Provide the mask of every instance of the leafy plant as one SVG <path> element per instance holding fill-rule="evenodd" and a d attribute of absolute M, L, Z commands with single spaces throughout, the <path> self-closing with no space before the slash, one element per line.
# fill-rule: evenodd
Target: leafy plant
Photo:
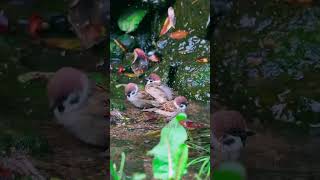
<path fill-rule="evenodd" d="M 200 178 L 201 179 L 208 179 L 210 176 L 210 156 L 203 156 L 196 158 L 191 161 L 188 163 L 188 167 L 199 164 L 201 165 L 199 170 L 196 176 Z"/>
<path fill-rule="evenodd" d="M 210 175 L 211 168 L 210 157 L 210 143 L 209 145 L 201 146 L 189 142 L 190 147 L 194 149 L 199 152 L 203 152 L 205 154 L 192 160 L 188 163 L 188 168 L 192 166 L 198 166 L 199 168 L 199 170 L 195 177 L 198 179 L 209 179 Z"/>
<path fill-rule="evenodd" d="M 112 179 L 117 180 L 121 180 L 123 176 L 124 173 L 123 172 L 125 160 L 125 155 L 123 151 L 121 154 L 121 161 L 119 171 L 117 171 L 116 166 L 110 159 L 110 172 Z"/>
<path fill-rule="evenodd" d="M 138 27 L 140 23 L 143 19 L 147 13 L 147 10 L 138 8 L 132 8 L 125 12 L 127 13 L 122 14 L 118 20 L 118 25 L 121 30 L 127 33 L 129 33 L 135 31 Z"/>
<path fill-rule="evenodd" d="M 161 131 L 161 135 L 159 144 L 155 146 L 152 150 L 148 152 L 148 155 L 153 155 L 154 157 L 152 164 L 154 178 L 161 179 L 167 179 L 171 180 L 172 179 L 177 180 L 181 179 L 184 174 L 186 174 L 187 170 L 188 150 L 188 146 L 184 143 L 187 139 L 187 133 L 183 126 L 178 122 L 187 118 L 186 114 L 180 113 L 165 126 Z"/>
<path fill-rule="evenodd" d="M 115 180 L 119 180 L 126 179 L 125 175 L 124 174 L 125 155 L 125 154 L 123 151 L 121 154 L 121 161 L 119 170 L 117 172 L 116 165 L 116 164 L 111 161 L 113 160 L 110 160 L 110 171 L 111 179 Z M 147 176 L 143 173 L 136 173 L 129 179 L 136 180 L 144 180 L 146 177 Z"/>
<path fill-rule="evenodd" d="M 213 179 L 216 180 L 245 180 L 247 176 L 246 171 L 246 170 L 242 164 L 235 162 L 224 162 L 224 163 L 220 165 L 217 169 L 214 170 L 213 175 Z"/>

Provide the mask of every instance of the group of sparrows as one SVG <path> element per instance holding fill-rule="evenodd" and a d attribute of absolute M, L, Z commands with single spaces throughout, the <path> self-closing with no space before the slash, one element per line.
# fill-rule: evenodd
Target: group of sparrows
<path fill-rule="evenodd" d="M 47 88 L 50 107 L 58 123 L 64 126 L 69 132 L 82 141 L 88 144 L 105 147 L 108 145 L 109 123 L 105 113 L 108 111 L 107 103 L 107 95 L 105 91 L 98 87 L 94 81 L 89 79 L 85 73 L 79 70 L 69 67 L 64 67 L 57 71 L 49 81 Z M 254 133 L 248 129 L 245 119 L 238 111 L 226 110 L 219 110 L 213 112 L 211 124 L 211 147 L 213 151 L 213 165 L 216 166 L 225 161 L 233 161 L 238 159 L 241 151 L 245 145 L 246 138 Z M 153 73 L 146 78 L 147 82 L 144 89 L 139 89 L 137 84 L 131 83 L 127 84 L 125 88 L 125 94 L 128 101 L 132 103 L 135 107 L 140 108 L 144 111 L 149 112 L 154 112 L 170 119 L 177 115 L 178 113 L 186 111 L 188 104 L 187 99 L 181 95 L 174 98 L 174 94 L 171 88 L 161 82 L 161 78 L 157 74 Z"/>
<path fill-rule="evenodd" d="M 97 86 L 95 82 L 89 78 L 85 73 L 77 69 L 70 67 L 64 67 L 55 72 L 54 74 L 50 79 L 47 86 L 47 91 L 50 107 L 58 123 L 64 126 L 69 132 L 82 141 L 88 144 L 99 146 L 107 146 L 108 142 L 108 129 L 109 123 L 106 116 L 107 111 L 109 110 L 106 103 L 108 98 L 106 92 Z M 172 90 L 168 86 L 161 82 L 161 78 L 156 74 L 152 72 L 147 79 L 147 83 L 144 90 L 139 90 L 137 84 L 131 83 L 127 84 L 125 88 L 125 93 L 128 100 L 135 106 L 139 108 L 143 108 L 144 111 L 154 112 L 170 119 L 177 115 L 180 112 L 185 112 L 188 104 L 186 97 L 180 96 L 174 97 Z"/>
<path fill-rule="evenodd" d="M 144 89 L 139 89 L 138 85 L 134 83 L 130 83 L 126 85 L 125 89 L 125 93 L 127 100 L 135 106 L 135 107 L 143 109 L 142 111 L 149 112 L 153 112 L 162 116 L 169 120 L 177 115 L 178 113 L 186 111 L 188 105 L 188 101 L 184 96 L 180 96 L 174 97 L 174 93 L 173 93 L 172 89 L 162 82 L 160 76 L 154 73 L 152 73 L 146 78 L 147 82 Z"/>

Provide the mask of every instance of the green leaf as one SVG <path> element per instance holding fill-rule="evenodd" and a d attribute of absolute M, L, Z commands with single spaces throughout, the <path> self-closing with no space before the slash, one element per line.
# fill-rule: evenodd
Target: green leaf
<path fill-rule="evenodd" d="M 153 163 L 153 174 L 155 178 L 160 179 L 171 179 L 175 177 L 179 178 L 186 172 L 185 170 L 187 165 L 188 153 L 188 147 L 184 144 L 187 139 L 187 133 L 183 126 L 179 122 L 175 117 L 161 130 L 161 135 L 159 144 L 155 146 L 152 150 L 147 153 L 154 156 Z"/>
<path fill-rule="evenodd" d="M 175 178 L 176 180 L 180 180 L 182 177 L 182 175 L 186 173 L 186 170 L 188 158 L 188 148 L 186 144 L 181 144 L 181 145 L 176 153 L 174 157 L 175 171 Z"/>
<path fill-rule="evenodd" d="M 120 177 L 121 180 L 123 176 L 124 165 L 125 163 L 125 154 L 123 151 L 121 154 L 121 161 L 119 171 L 118 173 Z"/>
<path fill-rule="evenodd" d="M 245 180 L 246 178 L 246 171 L 245 167 L 241 164 L 236 162 L 225 162 L 221 164 L 218 169 L 214 170 L 213 175 L 213 179 L 218 180 Z"/>
<path fill-rule="evenodd" d="M 110 161 L 110 174 L 112 179 L 115 180 L 120 180 L 119 176 L 118 175 L 114 166 L 115 166 L 113 162 L 112 161 L 111 159 Z"/>
<path fill-rule="evenodd" d="M 136 173 L 134 174 L 133 175 L 132 180 L 142 180 L 146 179 L 146 174 L 142 173 Z"/>
<path fill-rule="evenodd" d="M 134 9 L 129 9 L 126 13 L 122 14 L 118 20 L 118 25 L 121 30 L 127 33 L 133 32 L 133 31 L 137 29 L 140 23 L 143 19 L 147 13 L 147 10 L 142 9 L 138 9 L 132 8 Z"/>

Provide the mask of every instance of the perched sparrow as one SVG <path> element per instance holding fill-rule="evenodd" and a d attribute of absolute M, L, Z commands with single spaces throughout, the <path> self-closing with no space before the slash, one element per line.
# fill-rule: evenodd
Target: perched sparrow
<path fill-rule="evenodd" d="M 145 108 L 156 107 L 160 105 L 159 102 L 155 101 L 153 97 L 146 93 L 145 91 L 139 90 L 137 84 L 133 83 L 129 83 L 125 88 L 125 94 L 127 98 L 127 100 L 133 104 L 135 106 L 139 108 Z"/>
<path fill-rule="evenodd" d="M 49 81 L 47 88 L 50 107 L 51 107 L 58 123 L 61 124 L 76 137 L 82 141 L 89 144 L 99 146 L 106 146 L 108 143 L 107 139 L 108 129 L 108 122 L 105 116 L 107 109 L 106 105 L 107 97 L 106 93 L 96 86 L 95 82 L 89 80 L 85 73 L 70 67 L 64 67 L 57 71 Z"/>
<path fill-rule="evenodd" d="M 161 115 L 167 117 L 165 118 L 170 119 L 174 117 L 179 113 L 181 112 L 185 112 L 188 104 L 187 99 L 183 96 L 179 96 L 174 99 L 174 100 L 163 103 L 160 107 L 156 108 L 152 108 L 143 110 L 143 111 L 154 112 Z"/>
<path fill-rule="evenodd" d="M 173 99 L 173 93 L 171 89 L 166 85 L 162 83 L 161 84 L 161 79 L 157 74 L 153 73 L 151 73 L 147 79 L 146 77 L 147 82 L 145 87 L 145 91 L 157 100 L 158 102 L 163 103 L 167 101 L 169 101 Z"/>
<path fill-rule="evenodd" d="M 214 113 L 212 119 L 211 145 L 213 146 L 213 152 L 214 167 L 218 164 L 224 161 L 233 161 L 239 159 L 241 151 L 245 145 L 246 138 L 254 134 L 253 132 L 248 130 L 246 124 L 244 117 L 237 111 L 232 111 L 222 110 Z"/>

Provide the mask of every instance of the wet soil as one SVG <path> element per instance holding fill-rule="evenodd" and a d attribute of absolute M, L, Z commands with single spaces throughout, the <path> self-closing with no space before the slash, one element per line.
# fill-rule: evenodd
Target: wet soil
<path fill-rule="evenodd" d="M 298 179 L 305 180 L 320 179 L 320 154 L 318 153 L 320 149 L 320 138 L 316 137 L 300 136 L 296 135 L 292 136 L 284 135 L 273 127 L 269 127 L 267 128 L 259 129 L 257 134 L 249 139 L 247 146 L 244 152 L 244 164 L 248 170 L 249 180 L 263 180 L 267 179 L 292 180 Z"/>
<path fill-rule="evenodd" d="M 76 139 L 67 132 L 66 132 L 64 128 L 52 122 L 41 125 L 41 131 L 47 138 L 50 148 L 50 155 L 39 159 L 35 159 L 35 166 L 41 171 L 46 174 L 50 177 L 58 177 L 64 179 L 79 179 L 81 176 L 81 179 L 108 179 L 106 174 L 107 160 L 106 153 L 104 153 L 104 149 L 93 147 L 85 144 Z"/>

